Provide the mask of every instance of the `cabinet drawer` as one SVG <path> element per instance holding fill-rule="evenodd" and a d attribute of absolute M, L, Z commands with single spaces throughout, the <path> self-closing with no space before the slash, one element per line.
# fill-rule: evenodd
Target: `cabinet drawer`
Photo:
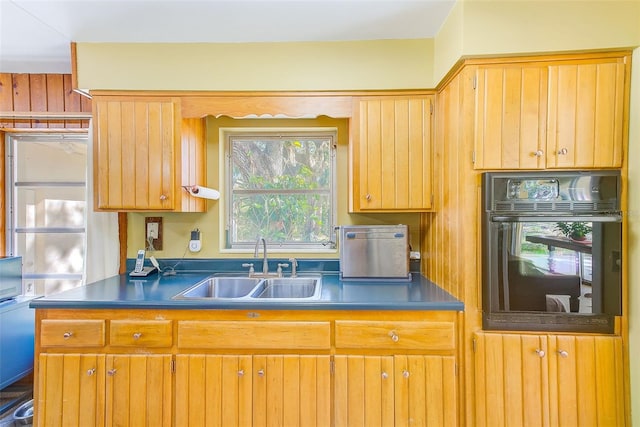
<path fill-rule="evenodd" d="M 380 349 L 451 350 L 455 349 L 455 326 L 454 322 L 386 321 L 336 321 L 335 328 L 335 342 L 336 348 L 354 349 L 359 348 Z"/>
<path fill-rule="evenodd" d="M 40 345 L 44 347 L 100 347 L 105 345 L 105 320 L 50 320 L 46 319 L 41 321 L 40 334 Z"/>
<path fill-rule="evenodd" d="M 114 346 L 135 347 L 171 347 L 173 342 L 172 329 L 172 320 L 145 321 L 139 320 L 134 321 L 126 320 L 112 320 L 110 323 L 110 345 Z"/>
<path fill-rule="evenodd" d="M 178 348 L 229 349 L 330 349 L 330 322 L 288 322 L 272 321 L 258 322 L 236 321 L 179 321 L 178 326 Z"/>

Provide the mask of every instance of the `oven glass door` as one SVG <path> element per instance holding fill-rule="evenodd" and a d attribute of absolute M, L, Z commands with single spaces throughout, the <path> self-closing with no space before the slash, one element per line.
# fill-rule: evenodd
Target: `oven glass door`
<path fill-rule="evenodd" d="M 621 268 L 620 264 L 621 238 L 621 221 L 595 221 L 583 218 L 571 220 L 523 219 L 515 217 L 511 219 L 503 217 L 491 222 L 489 244 L 491 269 L 491 312 L 533 312 L 579 314 L 598 314 L 619 315 L 621 311 Z M 587 232 L 584 236 L 571 238 L 563 234 L 563 230 L 570 226 Z"/>

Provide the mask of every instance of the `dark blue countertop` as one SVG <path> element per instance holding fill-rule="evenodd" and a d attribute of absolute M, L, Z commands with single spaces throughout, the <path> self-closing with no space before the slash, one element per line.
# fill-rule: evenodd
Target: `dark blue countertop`
<path fill-rule="evenodd" d="M 227 265 L 182 262 L 184 270 L 177 270 L 175 275 L 154 274 L 146 278 L 132 278 L 127 274 L 115 276 L 84 286 L 33 300 L 29 306 L 36 309 L 51 308 L 92 309 L 136 308 L 143 309 L 239 309 L 370 310 L 446 310 L 463 311 L 463 303 L 417 272 L 411 273 L 411 281 L 341 280 L 334 263 L 299 261 L 301 276 L 311 274 L 322 276 L 322 293 L 320 299 L 288 301 L 247 299 L 176 300 L 172 297 L 212 274 L 223 274 L 236 273 L 246 276 L 246 272 Z"/>

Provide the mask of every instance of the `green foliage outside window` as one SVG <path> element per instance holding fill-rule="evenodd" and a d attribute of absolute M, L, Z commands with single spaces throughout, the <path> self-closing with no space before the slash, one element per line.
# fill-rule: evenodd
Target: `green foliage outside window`
<path fill-rule="evenodd" d="M 334 200 L 333 188 L 334 166 L 334 135 L 297 135 L 273 136 L 269 135 L 251 136 L 232 135 L 229 140 L 231 157 L 230 168 L 231 193 L 230 220 L 230 242 L 232 246 L 254 243 L 258 237 L 263 237 L 270 243 L 279 243 L 283 245 L 318 245 L 332 239 Z"/>

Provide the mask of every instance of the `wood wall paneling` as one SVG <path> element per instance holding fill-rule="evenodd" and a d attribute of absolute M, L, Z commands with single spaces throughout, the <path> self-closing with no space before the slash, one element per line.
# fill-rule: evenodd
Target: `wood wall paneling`
<path fill-rule="evenodd" d="M 73 91 L 71 75 L 65 74 L 24 74 L 0 73 L 0 112 L 6 113 L 10 112 L 21 113 L 31 112 L 40 114 L 45 113 L 70 113 L 91 112 L 91 100 Z M 0 128 L 32 129 L 75 128 L 88 128 L 89 120 L 35 119 L 0 119 Z"/>

